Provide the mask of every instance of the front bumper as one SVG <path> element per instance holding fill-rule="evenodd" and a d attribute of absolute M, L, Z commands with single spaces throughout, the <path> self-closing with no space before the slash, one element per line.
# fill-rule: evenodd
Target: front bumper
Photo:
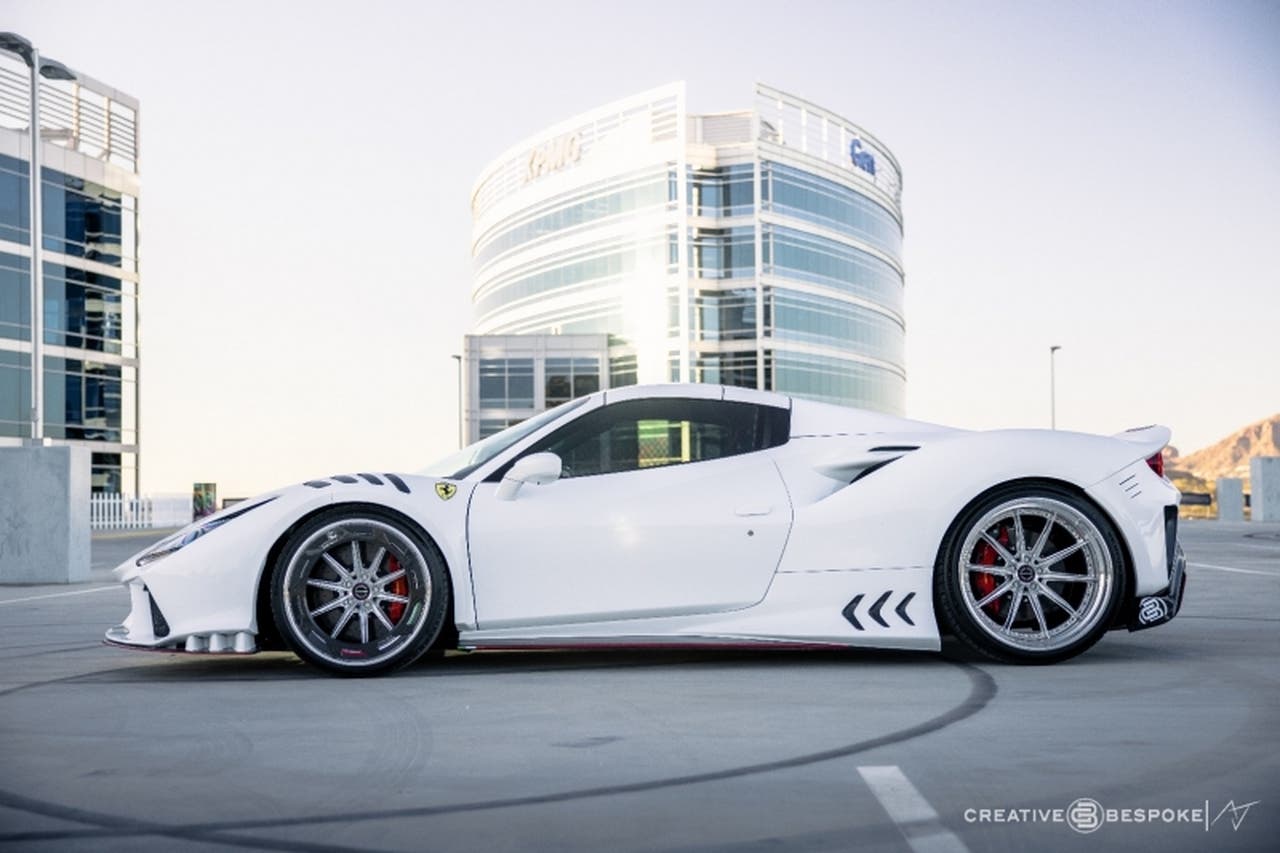
<path fill-rule="evenodd" d="M 252 631 L 206 631 L 198 633 L 174 634 L 147 586 L 141 579 L 136 578 L 126 583 L 131 599 L 130 613 L 123 623 L 106 631 L 104 642 L 109 645 L 133 649 L 170 652 L 251 654 L 257 651 L 256 636 Z"/>

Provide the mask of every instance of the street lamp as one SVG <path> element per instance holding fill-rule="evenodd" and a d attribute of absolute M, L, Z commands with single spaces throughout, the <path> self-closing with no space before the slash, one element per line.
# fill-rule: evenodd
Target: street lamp
<path fill-rule="evenodd" d="M 1056 429 L 1056 388 L 1055 365 L 1055 358 L 1056 352 L 1062 347 L 1058 345 L 1051 345 L 1049 348 L 1050 360 L 1050 391 L 1051 413 L 1051 429 Z"/>
<path fill-rule="evenodd" d="M 462 381 L 462 356 L 458 354 L 454 354 L 450 357 L 455 360 L 457 364 L 457 399 L 458 421 L 458 445 L 460 450 L 464 446 L 463 433 L 463 404 Z"/>
<path fill-rule="evenodd" d="M 19 55 L 30 69 L 30 95 L 29 224 L 31 247 L 30 299 L 31 303 L 31 441 L 39 443 L 44 437 L 43 325 L 44 321 L 42 252 L 43 230 L 41 198 L 40 86 L 39 76 L 59 80 L 76 80 L 76 75 L 63 64 L 54 60 L 41 58 L 37 48 L 29 41 L 13 32 L 2 32 L 0 36 L 0 49 Z"/>

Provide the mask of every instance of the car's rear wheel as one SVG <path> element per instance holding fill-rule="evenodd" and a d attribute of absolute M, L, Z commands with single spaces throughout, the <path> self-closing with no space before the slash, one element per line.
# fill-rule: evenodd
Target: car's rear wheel
<path fill-rule="evenodd" d="M 1012 663 L 1052 663 L 1077 655 L 1097 642 L 1111 625 L 1126 592 L 1126 574 L 1119 539 L 1110 521 L 1091 503 L 1066 488 L 1045 484 L 1014 486 L 991 493 L 967 509 L 950 529 L 939 555 L 934 582 L 941 627 L 989 657 Z"/>
<path fill-rule="evenodd" d="M 397 515 L 372 507 L 339 507 L 319 514 L 300 527 L 281 550 L 272 577 L 271 600 L 274 621 L 290 648 L 303 659 L 333 673 L 345 675 L 372 675 L 408 665 L 422 655 L 438 636 L 449 609 L 449 591 L 443 559 L 433 544 Z"/>

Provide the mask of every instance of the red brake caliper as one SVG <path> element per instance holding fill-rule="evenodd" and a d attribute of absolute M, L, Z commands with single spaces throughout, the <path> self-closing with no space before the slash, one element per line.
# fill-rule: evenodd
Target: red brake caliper
<path fill-rule="evenodd" d="M 386 590 L 391 593 L 399 596 L 408 597 L 409 589 L 406 577 L 402 576 L 387 585 Z M 404 613 L 406 604 L 394 602 L 387 605 L 387 615 L 393 624 L 398 624 Z M 394 556 L 388 556 L 387 573 L 392 575 L 400 570 L 400 565 Z"/>
<path fill-rule="evenodd" d="M 998 578 L 993 574 L 982 572 L 977 572 L 974 579 L 979 598 L 984 598 L 996 589 L 998 585 Z M 988 543 L 983 541 L 978 553 L 977 564 L 982 565 L 996 565 L 998 558 L 996 550 Z M 985 605 L 984 609 L 995 618 L 999 618 L 1000 598 Z M 997 540 L 1004 546 L 1009 546 L 1009 538 L 1007 528 L 1001 527 L 998 533 Z"/>

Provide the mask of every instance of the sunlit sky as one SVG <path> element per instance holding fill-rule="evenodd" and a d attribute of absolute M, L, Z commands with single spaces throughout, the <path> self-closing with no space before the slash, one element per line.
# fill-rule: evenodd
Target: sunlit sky
<path fill-rule="evenodd" d="M 748 109 L 756 80 L 799 94 L 864 126 L 891 147 L 904 169 L 908 415 L 970 428 L 1049 425 L 1049 345 L 1057 344 L 1058 427 L 1108 433 L 1151 422 L 1167 423 L 1184 453 L 1280 409 L 1280 4 L 1269 2 L 984 3 L 778 2 L 699 3 L 86 2 L 2 0 L 0 28 L 20 32 L 50 56 L 141 99 L 143 491 L 185 492 L 193 481 L 217 481 L 221 496 L 243 496 L 304 478 L 354 470 L 413 470 L 456 447 L 456 353 L 470 320 L 469 190 L 483 166 L 515 141 L 574 114 L 653 86 L 685 79 L 694 112 Z"/>

